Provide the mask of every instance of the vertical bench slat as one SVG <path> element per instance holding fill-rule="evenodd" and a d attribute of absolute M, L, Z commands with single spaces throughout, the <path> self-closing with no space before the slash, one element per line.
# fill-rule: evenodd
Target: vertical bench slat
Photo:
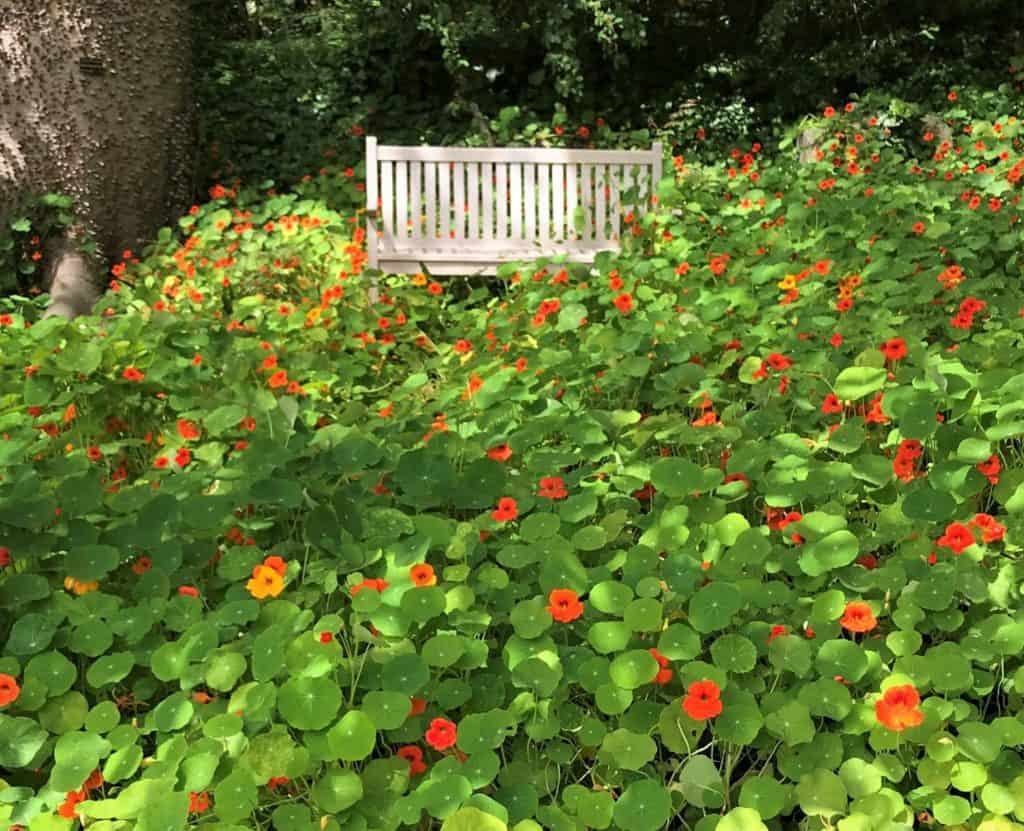
<path fill-rule="evenodd" d="M 538 179 L 538 209 L 537 232 L 536 237 L 542 244 L 548 242 L 551 238 L 551 175 L 553 166 L 539 163 L 536 167 Z"/>
<path fill-rule="evenodd" d="M 437 164 L 433 162 L 424 162 L 425 174 L 426 225 L 425 234 L 426 239 L 433 240 L 438 237 L 437 222 Z"/>
<path fill-rule="evenodd" d="M 423 162 L 410 162 L 410 212 L 412 224 L 410 231 L 410 238 L 414 240 L 423 239 L 423 213 L 422 174 Z"/>
<path fill-rule="evenodd" d="M 662 142 L 654 142 L 652 149 L 653 161 L 651 171 L 650 196 L 656 196 L 657 192 L 657 187 L 663 175 L 664 150 Z M 655 204 L 649 199 L 647 204 L 652 205 Z"/>
<path fill-rule="evenodd" d="M 565 229 L 565 165 L 551 165 L 551 212 L 552 238 L 560 243 L 566 238 Z"/>
<path fill-rule="evenodd" d="M 493 223 L 494 177 L 495 173 L 493 163 L 485 162 L 481 168 L 481 191 L 483 219 L 482 237 L 485 241 L 492 239 L 494 234 Z"/>
<path fill-rule="evenodd" d="M 450 237 L 451 225 L 451 163 L 447 162 L 438 163 L 439 193 L 438 205 L 439 215 L 439 237 L 447 241 Z"/>
<path fill-rule="evenodd" d="M 594 239 L 594 227 L 592 209 L 594 202 L 593 180 L 592 179 L 593 169 L 591 165 L 583 164 L 580 167 L 582 175 L 581 205 L 583 209 L 583 225 L 581 235 L 581 239 L 588 241 Z"/>
<path fill-rule="evenodd" d="M 635 212 L 635 204 L 630 197 L 627 197 L 627 191 L 634 186 L 637 180 L 634 176 L 634 169 L 628 165 L 623 168 L 621 187 L 621 196 L 620 200 L 623 204 L 622 209 L 623 220 L 627 214 Z"/>
<path fill-rule="evenodd" d="M 454 239 L 459 240 L 465 239 L 466 215 L 465 164 L 456 162 L 452 168 L 454 182 L 453 205 Z"/>
<path fill-rule="evenodd" d="M 522 164 L 512 162 L 509 166 L 509 197 L 508 201 L 511 223 L 510 237 L 514 240 L 521 240 L 523 236 L 523 199 L 522 176 Z"/>
<path fill-rule="evenodd" d="M 530 241 L 535 239 L 537 235 L 536 190 L 536 175 L 538 167 L 535 163 L 524 164 L 524 195 L 525 225 L 525 240 Z"/>
<path fill-rule="evenodd" d="M 508 209 L 510 184 L 509 179 L 509 166 L 504 163 L 497 163 L 497 186 L 496 201 L 498 212 L 497 217 L 498 221 L 495 238 L 501 240 L 509 239 L 509 214 Z"/>
<path fill-rule="evenodd" d="M 621 238 L 622 216 L 622 206 L 621 202 L 622 196 L 623 166 L 619 165 L 609 166 L 609 172 L 607 194 L 609 209 L 609 219 L 608 240 L 617 240 Z"/>
<path fill-rule="evenodd" d="M 367 210 L 371 212 L 367 219 L 368 266 L 375 270 L 378 266 L 378 246 L 377 220 L 373 217 L 377 209 L 378 192 L 377 181 L 377 141 L 375 137 L 368 136 L 366 142 L 367 159 L 366 164 L 366 188 Z"/>
<path fill-rule="evenodd" d="M 395 179 L 396 212 L 395 231 L 396 240 L 401 241 L 408 238 L 409 230 L 408 189 L 408 182 L 407 178 L 408 162 L 396 162 Z"/>
<path fill-rule="evenodd" d="M 480 172 L 478 163 L 469 163 L 467 167 L 467 190 L 468 212 L 468 224 L 467 237 L 471 240 L 479 240 L 480 194 Z"/>
<path fill-rule="evenodd" d="M 609 167 L 604 165 L 595 166 L 596 213 L 595 220 L 595 240 L 605 241 L 609 240 L 607 225 L 607 206 Z"/>
<path fill-rule="evenodd" d="M 575 226 L 575 213 L 578 202 L 576 166 L 568 163 L 565 167 L 566 188 L 565 193 L 566 197 L 565 216 L 566 223 L 565 240 L 572 240 L 578 237 Z"/>
<path fill-rule="evenodd" d="M 393 246 L 394 236 L 394 209 L 393 162 L 381 162 L 381 196 L 382 200 L 381 217 L 381 232 L 388 246 Z"/>

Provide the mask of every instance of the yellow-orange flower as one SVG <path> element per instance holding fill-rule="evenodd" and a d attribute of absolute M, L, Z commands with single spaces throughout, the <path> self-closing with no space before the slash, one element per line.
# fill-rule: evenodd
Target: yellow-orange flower
<path fill-rule="evenodd" d="M 788 291 L 796 288 L 797 283 L 795 275 L 787 274 L 782 280 L 777 283 L 777 287 L 781 290 Z"/>
<path fill-rule="evenodd" d="M 411 581 L 418 587 L 434 586 L 437 582 L 437 578 L 432 566 L 426 563 L 420 563 L 411 567 L 409 573 Z"/>
<path fill-rule="evenodd" d="M 64 589 L 71 591 L 77 595 L 83 595 L 98 589 L 98 581 L 79 581 L 69 576 L 64 580 Z"/>
<path fill-rule="evenodd" d="M 284 587 L 284 579 L 276 570 L 265 565 L 258 565 L 254 568 L 252 578 L 246 583 L 246 587 L 252 596 L 257 599 L 263 599 L 280 595 Z"/>

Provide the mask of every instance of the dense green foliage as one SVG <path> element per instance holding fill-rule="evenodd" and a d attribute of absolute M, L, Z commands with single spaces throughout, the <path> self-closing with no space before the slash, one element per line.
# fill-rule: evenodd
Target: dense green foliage
<path fill-rule="evenodd" d="M 368 308 L 355 154 L 284 193 L 219 187 L 145 254 L 117 265 L 97 317 L 39 320 L 38 302 L 0 300 L 0 769 L 0 819 L 38 831 L 65 831 L 77 815 L 97 831 L 186 827 L 313 829 L 622 829 L 910 829 L 914 824 L 995 831 L 1024 828 L 1024 568 L 1024 354 L 1021 124 L 996 96 L 947 102 L 951 147 L 928 135 L 919 161 L 906 157 L 886 126 L 893 113 L 866 104 L 814 120 L 826 133 L 819 162 L 797 166 L 785 136 L 778 158 L 750 149 L 705 165 L 680 159 L 659 189 L 658 209 L 636 218 L 620 254 L 602 255 L 592 269 L 542 262 L 507 266 L 492 285 L 380 274 L 385 299 Z"/>
<path fill-rule="evenodd" d="M 354 123 L 390 141 L 439 144 L 502 141 L 487 124 L 505 107 L 519 106 L 525 123 L 551 124 L 556 113 L 565 109 L 569 124 L 594 128 L 598 116 L 619 130 L 660 130 L 679 151 L 690 153 L 708 142 L 720 151 L 740 140 L 770 145 L 773 122 L 790 120 L 833 99 L 872 91 L 893 95 L 927 108 L 941 107 L 941 91 L 952 86 L 993 88 L 1007 79 L 1008 58 L 1018 50 L 1024 22 L 1024 5 L 1006 0 L 927 2 L 800 0 L 653 2 L 649 0 L 348 0 L 256 0 L 247 19 L 231 15 L 241 4 L 199 4 L 199 74 L 205 139 L 219 148 L 208 169 L 250 180 L 294 178 L 319 164 L 321 150 L 333 146 L 345 154 L 345 137 Z"/>

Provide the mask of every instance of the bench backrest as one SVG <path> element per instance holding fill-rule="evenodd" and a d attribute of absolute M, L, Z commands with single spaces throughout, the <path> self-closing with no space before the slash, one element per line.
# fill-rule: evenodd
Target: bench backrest
<path fill-rule="evenodd" d="M 662 145 L 656 142 L 650 150 L 636 151 L 529 148 L 453 148 L 378 145 L 375 137 L 367 137 L 367 192 L 369 266 L 394 273 L 418 272 L 421 262 L 438 275 L 491 272 L 502 262 L 564 253 L 573 261 L 591 262 L 598 251 L 617 249 L 625 214 L 645 209 L 662 174 Z"/>

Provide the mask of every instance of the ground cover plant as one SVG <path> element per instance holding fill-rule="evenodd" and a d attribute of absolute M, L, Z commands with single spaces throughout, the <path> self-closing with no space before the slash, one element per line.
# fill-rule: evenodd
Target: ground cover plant
<path fill-rule="evenodd" d="M 825 133 L 815 163 L 763 157 L 755 145 L 708 166 L 676 158 L 653 211 L 633 218 L 620 254 L 602 256 L 592 269 L 541 262 L 507 266 L 492 284 L 381 274 L 382 302 L 369 307 L 361 215 L 327 207 L 362 199 L 359 165 L 328 167 L 286 194 L 219 186 L 147 252 L 124 252 L 94 317 L 40 320 L 40 301 L 0 300 L 0 776 L 0 820 L 33 831 L 211 828 L 340 829 L 784 829 L 1020 828 L 1024 822 L 1022 544 L 1024 532 L 1024 392 L 1020 121 L 948 91 L 952 140 L 921 136 L 930 153 L 910 160 L 888 141 L 885 111 L 840 101 L 815 119 Z"/>

